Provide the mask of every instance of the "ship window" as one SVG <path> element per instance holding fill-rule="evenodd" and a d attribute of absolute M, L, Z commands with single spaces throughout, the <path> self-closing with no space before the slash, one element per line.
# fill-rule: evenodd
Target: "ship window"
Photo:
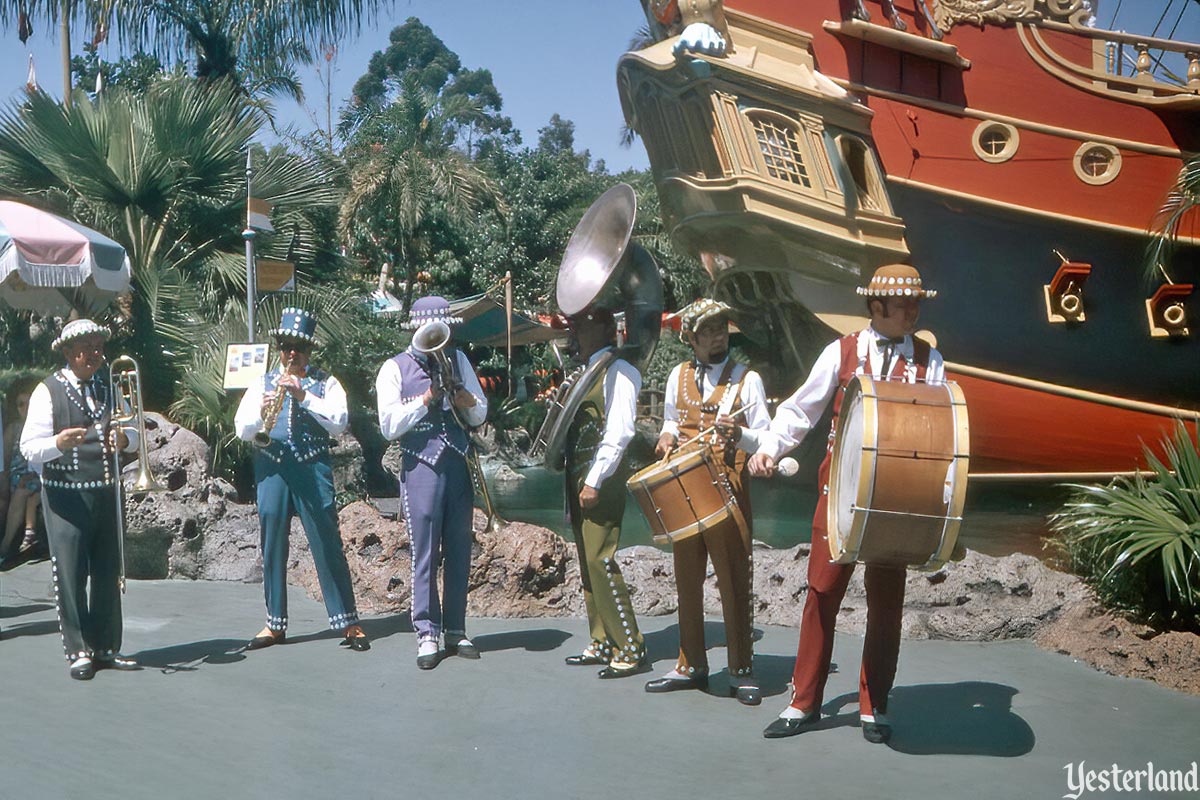
<path fill-rule="evenodd" d="M 1122 160 L 1119 151 L 1111 145 L 1093 142 L 1086 142 L 1077 149 L 1074 158 L 1074 167 L 1077 177 L 1091 185 L 1104 185 L 1115 179 L 1121 168 Z"/>
<path fill-rule="evenodd" d="M 975 129 L 972 139 L 973 148 L 976 154 L 981 160 L 991 163 L 1000 163 L 1010 160 L 1015 154 L 1019 145 L 1019 135 L 1017 129 L 1011 125 L 988 120 L 980 123 Z"/>
<path fill-rule="evenodd" d="M 882 210 L 878 197 L 882 191 L 873 175 L 871 156 L 864 142 L 851 136 L 840 136 L 838 142 L 840 151 L 854 182 L 859 208 L 866 210 Z"/>
<path fill-rule="evenodd" d="M 762 115 L 752 115 L 751 119 L 759 146 L 769 175 L 774 178 L 810 188 L 812 184 L 803 157 L 796 128 L 775 119 L 769 119 Z"/>

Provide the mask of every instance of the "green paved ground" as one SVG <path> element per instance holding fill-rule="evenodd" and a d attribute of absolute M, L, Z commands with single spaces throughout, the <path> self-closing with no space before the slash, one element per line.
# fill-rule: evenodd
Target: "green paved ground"
<path fill-rule="evenodd" d="M 202 582 L 133 582 L 126 596 L 126 647 L 149 667 L 138 673 L 101 672 L 91 684 L 69 681 L 49 592 L 49 566 L 22 566 L 0 581 L 0 727 L 4 744 L 0 785 L 2 800 L 78 798 L 675 798 L 1060 798 L 1069 792 L 1064 764 L 1086 760 L 1089 767 L 1187 768 L 1200 757 L 1200 701 L 1147 683 L 1108 676 L 1025 643 L 905 642 L 892 708 L 897 731 L 890 747 L 868 745 L 861 737 L 853 704 L 861 638 L 838 637 L 834 659 L 845 667 L 830 680 L 826 711 L 839 713 L 817 730 L 789 740 L 765 741 L 760 732 L 783 705 L 796 639 L 795 629 L 765 627 L 755 664 L 769 696 L 761 708 L 745 708 L 728 698 L 696 693 L 646 696 L 642 678 L 600 682 L 591 668 L 566 668 L 561 660 L 583 646 L 587 627 L 578 619 L 471 620 L 472 632 L 484 652 L 480 662 L 451 659 L 430 673 L 416 670 L 414 636 L 401 616 L 366 621 L 375 645 L 367 654 L 345 651 L 324 627 L 324 609 L 293 587 L 289 616 L 294 643 L 250 654 L 236 651 L 263 624 L 261 586 Z M 656 671 L 668 670 L 677 640 L 672 618 L 644 619 Z M 724 650 L 716 650 L 713 669 L 723 667 Z M 1135 797 L 1129 791 L 1083 797 Z M 723 673 L 714 677 L 714 691 L 725 686 Z"/>

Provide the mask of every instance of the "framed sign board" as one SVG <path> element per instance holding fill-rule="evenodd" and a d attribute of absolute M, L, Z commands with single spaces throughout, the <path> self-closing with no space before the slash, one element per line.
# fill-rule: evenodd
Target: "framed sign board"
<path fill-rule="evenodd" d="M 227 347 L 223 386 L 226 390 L 247 388 L 267 373 L 270 344 L 262 343 L 253 344 L 232 344 Z"/>

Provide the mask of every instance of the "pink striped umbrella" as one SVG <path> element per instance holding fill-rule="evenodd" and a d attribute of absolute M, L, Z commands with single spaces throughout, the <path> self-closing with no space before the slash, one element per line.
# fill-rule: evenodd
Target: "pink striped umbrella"
<path fill-rule="evenodd" d="M 130 263 L 123 247 L 102 234 L 64 218 L 17 202 L 0 201 L 0 300 L 16 308 L 30 309 L 49 314 L 65 314 L 74 309 L 84 313 L 90 313 L 106 306 L 116 294 L 127 289 L 130 281 Z"/>

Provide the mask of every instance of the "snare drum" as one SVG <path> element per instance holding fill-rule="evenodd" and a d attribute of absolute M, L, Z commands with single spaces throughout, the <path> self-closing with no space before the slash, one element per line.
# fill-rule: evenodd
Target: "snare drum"
<path fill-rule="evenodd" d="M 828 541 L 833 562 L 845 564 L 863 562 L 937 570 L 949 559 L 957 541 L 967 485 L 969 458 L 969 431 L 966 405 L 962 391 L 954 382 L 914 383 L 875 380 L 869 376 L 857 376 L 846 386 L 831 460 L 827 509 Z"/>
<path fill-rule="evenodd" d="M 699 533 L 731 518 L 744 530 L 746 526 L 744 516 L 711 448 L 705 447 L 686 449 L 640 471 L 627 480 L 627 486 L 637 500 L 648 521 L 655 541 L 659 543 L 673 542 Z"/>

